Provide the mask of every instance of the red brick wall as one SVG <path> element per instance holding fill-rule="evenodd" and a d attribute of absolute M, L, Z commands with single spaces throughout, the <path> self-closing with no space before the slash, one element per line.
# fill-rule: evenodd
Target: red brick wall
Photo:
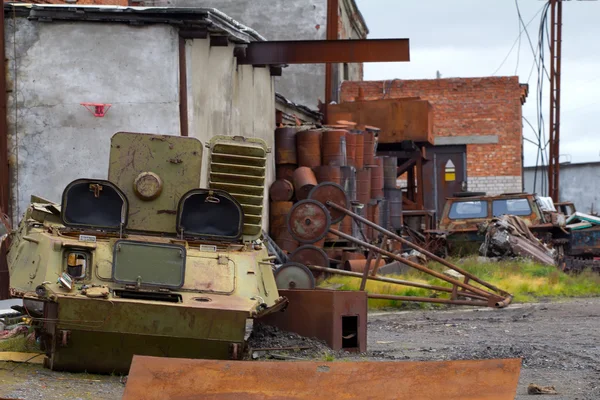
<path fill-rule="evenodd" d="M 518 82 L 518 77 L 487 77 L 485 78 L 467 78 L 414 80 L 344 82 L 341 91 L 341 102 L 352 101 L 359 96 L 359 88 L 363 88 L 365 99 L 382 99 L 384 84 L 387 98 L 419 97 L 431 102 L 434 112 L 434 136 L 498 135 L 499 140 L 498 144 L 467 145 L 467 172 L 470 177 L 503 176 L 520 176 L 522 169 L 522 109 L 521 98 L 523 91 Z"/>

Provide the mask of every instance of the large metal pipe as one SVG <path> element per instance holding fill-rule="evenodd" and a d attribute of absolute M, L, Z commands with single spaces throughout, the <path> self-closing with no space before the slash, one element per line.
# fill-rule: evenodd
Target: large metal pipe
<path fill-rule="evenodd" d="M 331 202 L 327 202 L 327 206 L 343 212 L 357 220 L 377 230 L 390 238 L 394 239 L 409 247 L 410 247 L 420 252 L 433 260 L 438 262 L 457 272 L 486 287 L 503 295 L 508 295 L 510 294 L 494 286 L 463 269 L 454 265 L 446 260 L 428 251 L 413 243 L 408 241 L 394 233 L 389 231 L 350 211 Z M 398 260 L 403 262 L 403 260 Z"/>
<path fill-rule="evenodd" d="M 489 303 L 485 301 L 475 300 L 460 300 L 444 299 L 423 297 L 403 296 L 391 295 L 375 294 L 367 293 L 367 298 L 375 299 L 405 301 L 426 302 L 430 303 L 451 304 L 459 305 L 482 306 L 489 306 Z M 501 308 L 504 306 L 497 306 L 496 307 Z"/>
<path fill-rule="evenodd" d="M 8 149 L 7 105 L 6 69 L 5 38 L 5 30 L 4 5 L 1 7 L 0 24 L 0 55 L 1 59 L 0 66 L 0 212 L 10 215 L 10 197 L 9 193 L 10 189 L 9 174 Z"/>

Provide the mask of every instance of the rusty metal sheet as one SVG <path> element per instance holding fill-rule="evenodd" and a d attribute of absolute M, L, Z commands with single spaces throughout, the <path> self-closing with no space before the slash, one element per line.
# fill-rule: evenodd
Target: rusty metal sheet
<path fill-rule="evenodd" d="M 326 399 L 376 399 L 415 400 L 443 399 L 448 400 L 510 400 L 515 398 L 521 363 L 521 359 L 507 359 L 425 362 L 265 362 L 196 360 L 135 356 L 125 390 L 123 399 L 163 400 L 200 398 L 207 399 Z"/>
<path fill-rule="evenodd" d="M 409 39 L 362 39 L 358 40 L 276 41 L 249 42 L 244 54 L 238 54 L 238 64 L 266 65 L 273 64 L 309 64 L 342 63 L 385 62 L 401 62 L 410 60 L 409 51 Z"/>

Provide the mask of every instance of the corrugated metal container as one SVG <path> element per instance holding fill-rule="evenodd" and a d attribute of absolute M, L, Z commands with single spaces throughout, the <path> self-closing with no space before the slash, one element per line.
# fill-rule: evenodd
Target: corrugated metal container
<path fill-rule="evenodd" d="M 390 189 L 396 188 L 397 180 L 397 157 L 389 156 L 387 157 L 383 157 L 384 181 L 384 188 L 392 188 Z"/>
<path fill-rule="evenodd" d="M 271 201 L 282 201 L 287 202 L 293 198 L 294 190 L 293 184 L 289 181 L 285 179 L 276 179 L 271 185 L 269 192 Z"/>
<path fill-rule="evenodd" d="M 365 205 L 366 206 L 369 202 L 371 198 L 371 169 L 365 168 L 357 171 L 356 178 L 356 183 L 357 201 Z"/>
<path fill-rule="evenodd" d="M 293 206 L 293 202 L 287 201 L 272 201 L 270 204 L 270 224 L 269 222 L 270 232 L 271 236 L 274 238 L 280 235 L 282 231 L 287 231 L 287 217 L 289 213 Z"/>
<path fill-rule="evenodd" d="M 322 165 L 341 166 L 346 166 L 346 130 L 325 130 L 322 135 Z"/>
<path fill-rule="evenodd" d="M 364 134 L 364 159 L 363 157 L 364 166 L 371 166 L 375 165 L 375 159 L 374 161 L 375 153 L 375 144 L 376 146 L 375 137 L 375 133 L 366 131 Z"/>
<path fill-rule="evenodd" d="M 346 134 L 346 166 L 355 166 L 356 152 L 356 134 L 349 130 Z"/>
<path fill-rule="evenodd" d="M 306 131 L 301 131 L 296 134 L 296 141 L 297 157 L 299 166 L 302 166 L 311 168 L 316 167 L 321 165 L 321 142 L 322 130 L 304 130 Z"/>
<path fill-rule="evenodd" d="M 354 131 L 355 135 L 355 151 L 354 166 L 358 169 L 362 169 L 364 166 L 364 132 L 360 131 Z"/>
<path fill-rule="evenodd" d="M 294 171 L 294 175 L 293 180 L 296 197 L 297 200 L 303 200 L 307 198 L 310 191 L 317 185 L 317 181 L 314 172 L 310 168 L 306 167 L 299 167 Z"/>
<path fill-rule="evenodd" d="M 356 169 L 352 167 L 341 167 L 341 180 L 340 184 L 344 190 L 350 201 L 356 200 L 357 196 L 356 191 Z"/>
<path fill-rule="evenodd" d="M 333 182 L 337 184 L 341 185 L 341 167 L 331 166 L 321 166 L 313 168 L 313 169 L 318 183 L 327 182 Z"/>
<path fill-rule="evenodd" d="M 375 157 L 375 165 L 371 169 L 371 199 L 380 199 L 384 198 L 384 193 L 383 188 L 384 188 L 383 165 L 383 161 L 382 157 Z"/>
<path fill-rule="evenodd" d="M 278 164 L 280 165 L 276 165 L 276 179 L 284 179 L 293 182 L 293 175 L 294 171 L 298 168 L 298 166 L 294 164 Z"/>
<path fill-rule="evenodd" d="M 390 226 L 394 229 L 402 229 L 402 189 L 385 189 L 384 193 L 386 198 L 388 202 L 389 212 L 389 222 Z"/>
<path fill-rule="evenodd" d="M 293 127 L 284 127 L 275 129 L 275 160 L 276 164 L 297 164 L 296 143 L 296 136 L 297 128 Z"/>

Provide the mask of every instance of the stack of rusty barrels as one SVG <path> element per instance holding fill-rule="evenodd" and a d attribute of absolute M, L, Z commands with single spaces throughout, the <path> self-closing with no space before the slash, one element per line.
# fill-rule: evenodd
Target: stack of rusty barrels
<path fill-rule="evenodd" d="M 270 187 L 270 235 L 283 251 L 290 253 L 301 245 L 294 240 L 287 230 L 287 216 L 294 203 L 306 199 L 312 189 L 319 183 L 332 182 L 342 186 L 353 206 L 353 210 L 364 217 L 387 228 L 397 216 L 392 208 L 402 204 L 395 199 L 386 199 L 386 193 L 390 190 L 395 190 L 396 157 L 376 157 L 377 135 L 379 129 L 365 126 L 356 127 L 347 124 L 321 127 L 280 127 L 275 130 L 275 147 L 276 179 Z M 361 240 L 376 241 L 379 235 L 363 225 L 360 229 L 349 216 L 332 227 Z M 336 259 L 341 266 L 345 265 L 348 255 L 335 244 L 341 242 L 338 237 L 330 234 L 316 246 L 324 247 L 330 259 Z"/>

